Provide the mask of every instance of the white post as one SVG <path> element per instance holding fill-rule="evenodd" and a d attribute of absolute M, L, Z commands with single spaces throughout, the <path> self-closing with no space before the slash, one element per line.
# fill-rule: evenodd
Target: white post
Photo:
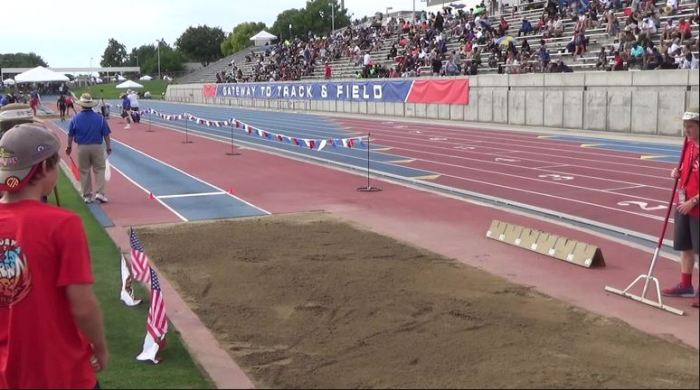
<path fill-rule="evenodd" d="M 331 3 L 332 19 L 332 33 L 335 29 L 335 18 L 334 7 L 334 3 Z"/>
<path fill-rule="evenodd" d="M 158 77 L 160 81 L 162 79 L 161 72 L 160 52 L 159 50 L 160 46 L 160 41 L 158 41 L 157 44 L 157 52 L 158 70 Z"/>

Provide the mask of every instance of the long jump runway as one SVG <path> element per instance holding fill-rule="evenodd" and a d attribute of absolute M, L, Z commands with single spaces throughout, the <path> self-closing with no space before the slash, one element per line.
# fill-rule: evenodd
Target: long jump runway
<path fill-rule="evenodd" d="M 680 152 L 680 143 L 646 143 L 586 137 L 539 135 L 534 133 L 498 131 L 383 120 L 332 118 L 306 114 L 273 112 L 215 106 L 202 106 L 160 102 L 149 102 L 142 105 L 169 114 L 189 113 L 206 119 L 225 120 L 233 118 L 271 132 L 304 138 L 352 137 L 370 133 L 373 141 L 370 168 L 374 172 L 466 196 L 482 196 L 490 200 L 603 229 L 653 242 L 658 236 L 673 181 L 668 175 Z M 357 169 L 365 169 L 367 165 L 367 149 L 325 149 L 321 152 L 248 135 L 237 128 L 233 133 L 233 140 Z M 231 138 L 231 129 L 209 127 L 191 122 L 172 122 L 153 117 L 155 123 L 206 134 L 223 140 Z"/>
<path fill-rule="evenodd" d="M 205 220 L 264 215 L 270 213 L 245 201 L 222 189 L 204 181 L 115 139 L 112 143 L 113 154 L 110 158 L 111 164 L 134 184 L 150 194 L 164 206 L 184 221 Z M 68 122 L 57 122 L 58 126 L 67 133 Z M 208 207 L 201 207 L 204 203 Z"/>

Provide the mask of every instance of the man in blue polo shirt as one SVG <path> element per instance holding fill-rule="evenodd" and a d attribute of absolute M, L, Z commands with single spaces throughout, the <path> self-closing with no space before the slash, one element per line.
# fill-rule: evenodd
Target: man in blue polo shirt
<path fill-rule="evenodd" d="M 70 124 L 66 154 L 71 155 L 73 140 L 78 144 L 78 162 L 83 200 L 87 203 L 91 203 L 94 199 L 105 204 L 108 200 L 105 194 L 105 180 L 106 158 L 111 152 L 110 129 L 105 118 L 92 110 L 98 103 L 87 93 L 83 93 L 77 103 L 83 110 L 72 118 Z M 96 189 L 93 199 L 92 174 L 94 170 Z"/>

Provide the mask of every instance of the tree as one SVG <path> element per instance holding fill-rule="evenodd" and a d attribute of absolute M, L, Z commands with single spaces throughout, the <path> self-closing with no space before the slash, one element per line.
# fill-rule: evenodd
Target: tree
<path fill-rule="evenodd" d="M 225 57 L 226 56 L 237 52 L 251 45 L 250 38 L 261 31 L 267 29 L 265 23 L 259 22 L 258 23 L 252 22 L 245 22 L 236 26 L 228 36 L 221 44 L 221 51 Z"/>
<path fill-rule="evenodd" d="M 48 65 L 42 58 L 42 57 L 32 52 L 28 53 L 14 53 L 0 54 L 0 68 L 30 68 L 40 66 L 48 67 Z"/>
<path fill-rule="evenodd" d="M 103 67 L 111 67 L 122 66 L 126 63 L 127 57 L 126 47 L 115 39 L 110 38 L 107 46 L 102 57 L 100 64 Z"/>
<path fill-rule="evenodd" d="M 156 45 L 150 44 L 148 45 L 143 45 L 137 48 L 133 48 L 128 57 L 127 66 L 139 66 L 142 74 L 154 75 L 158 75 L 158 51 Z M 160 47 L 161 73 L 171 73 L 183 71 L 184 67 L 185 58 L 180 52 L 175 50 L 165 42 L 161 40 Z"/>
<path fill-rule="evenodd" d="M 176 45 L 180 52 L 188 58 L 199 62 L 206 66 L 212 61 L 221 58 L 221 44 L 225 38 L 225 34 L 221 28 L 217 27 L 212 28 L 206 25 L 195 27 L 190 27 L 176 40 Z"/>
<path fill-rule="evenodd" d="M 288 9 L 279 14 L 271 29 L 272 33 L 277 35 L 283 40 L 290 38 L 290 23 L 292 36 L 305 35 L 309 32 L 321 36 L 326 35 L 332 30 L 333 22 L 333 13 L 335 17 L 335 28 L 337 29 L 350 25 L 350 19 L 345 8 L 340 9 L 337 0 L 308 0 L 304 9 Z M 331 4 L 333 4 L 334 12 L 332 12 Z"/>

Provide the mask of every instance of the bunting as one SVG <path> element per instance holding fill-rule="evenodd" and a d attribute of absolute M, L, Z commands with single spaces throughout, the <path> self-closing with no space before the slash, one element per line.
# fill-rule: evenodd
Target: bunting
<path fill-rule="evenodd" d="M 262 129 L 254 127 L 235 118 L 228 120 L 221 121 L 197 117 L 189 113 L 176 114 L 170 114 L 162 113 L 154 109 L 141 110 L 141 115 L 148 114 L 153 115 L 165 120 L 171 121 L 178 120 L 186 120 L 207 127 L 214 127 L 218 128 L 231 126 L 237 129 L 241 129 L 250 136 L 254 135 L 267 140 L 293 144 L 300 147 L 320 151 L 330 144 L 333 148 L 342 147 L 346 148 L 361 147 L 367 147 L 366 136 L 347 138 L 319 139 L 309 139 L 293 137 L 282 134 L 275 133 Z"/>

